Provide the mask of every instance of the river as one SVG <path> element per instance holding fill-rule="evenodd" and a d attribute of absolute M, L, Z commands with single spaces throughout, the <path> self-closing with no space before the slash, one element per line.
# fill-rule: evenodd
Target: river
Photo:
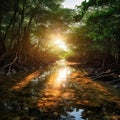
<path fill-rule="evenodd" d="M 75 63 L 71 63 L 64 60 L 60 60 L 53 64 L 54 65 L 49 66 L 43 70 L 40 69 L 30 73 L 21 72 L 14 75 L 8 76 L 0 76 L 0 96 L 1 94 L 0 101 L 0 120 L 120 120 L 120 103 L 119 90 L 112 88 L 111 86 L 102 84 L 94 81 L 89 78 L 85 77 L 87 73 L 85 69 L 76 67 L 74 67 L 78 65 Z"/>

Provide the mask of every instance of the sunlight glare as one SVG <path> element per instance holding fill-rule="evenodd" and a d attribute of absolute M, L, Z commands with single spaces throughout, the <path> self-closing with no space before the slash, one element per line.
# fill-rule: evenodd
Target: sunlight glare
<path fill-rule="evenodd" d="M 66 51 L 68 50 L 67 46 L 62 40 L 58 39 L 56 39 L 55 42 L 56 45 L 63 50 Z"/>
<path fill-rule="evenodd" d="M 66 81 L 67 79 L 67 68 L 64 68 L 60 70 L 58 74 L 58 80 L 62 81 Z"/>
<path fill-rule="evenodd" d="M 66 66 L 66 61 L 67 60 L 63 59 L 61 60 L 60 60 L 56 62 L 58 66 Z"/>

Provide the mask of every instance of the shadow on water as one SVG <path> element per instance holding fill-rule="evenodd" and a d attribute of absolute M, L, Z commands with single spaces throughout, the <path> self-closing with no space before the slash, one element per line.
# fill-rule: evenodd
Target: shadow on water
<path fill-rule="evenodd" d="M 84 76 L 88 73 L 82 68 L 81 69 L 77 69 L 73 66 L 77 66 L 77 64 L 75 63 L 71 63 L 64 60 L 60 60 L 55 63 L 44 70 L 44 72 L 38 71 L 36 71 L 28 75 L 22 79 L 18 81 L 15 77 L 15 76 L 9 80 L 9 76 L 8 78 L 5 77 L 0 79 L 1 84 L 0 87 L 1 98 L 0 99 L 0 119 L 3 120 L 120 120 L 120 98 L 111 92 L 112 88 L 108 88 Z M 21 74 L 16 77 L 22 78 Z"/>

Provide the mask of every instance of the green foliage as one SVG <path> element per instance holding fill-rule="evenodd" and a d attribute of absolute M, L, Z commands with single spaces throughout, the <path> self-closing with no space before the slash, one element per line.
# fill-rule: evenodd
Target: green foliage
<path fill-rule="evenodd" d="M 61 3 L 65 0 L 8 0 L 2 0 L 0 6 L 0 54 L 6 53 L 13 52 L 23 53 L 22 54 L 29 52 L 33 48 L 40 52 L 47 52 L 53 54 L 52 49 L 50 45 L 51 35 L 57 36 L 59 33 L 66 36 L 68 44 L 71 48 L 73 50 L 82 57 L 90 56 L 93 51 L 95 55 L 99 53 L 102 54 L 104 59 L 108 55 L 112 55 L 118 63 L 120 56 L 120 36 L 119 32 L 120 28 L 120 1 L 116 0 L 91 0 L 87 1 L 87 0 L 83 1 L 81 5 L 77 7 L 76 11 L 71 9 L 63 8 L 61 7 Z M 74 51 L 69 51 L 70 54 L 63 52 L 65 51 L 57 50 L 53 53 L 56 55 L 63 54 L 59 57 L 63 58 L 74 54 Z"/>
<path fill-rule="evenodd" d="M 78 6 L 78 12 L 79 12 L 78 16 L 81 16 L 84 23 L 85 24 L 88 31 L 88 35 L 92 40 L 93 41 L 91 45 L 92 46 L 94 47 L 90 47 L 96 49 L 96 51 L 100 51 L 102 53 L 106 56 L 109 55 L 113 55 L 115 58 L 117 63 L 120 53 L 120 36 L 119 32 L 120 26 L 120 7 L 120 1 L 116 0 L 106 0 L 108 1 L 100 0 L 89 0 L 88 2 L 84 1 L 81 5 L 82 6 Z M 116 53 L 118 57 L 116 58 Z M 80 18 L 79 20 L 81 20 Z"/>
<path fill-rule="evenodd" d="M 13 0 L 7 1 L 9 0 L 5 0 L 1 2 L 0 9 L 1 12 L 0 17 L 0 40 L 3 41 L 1 44 L 3 43 L 5 47 L 6 51 L 8 51 L 16 49 L 16 46 L 22 46 L 17 48 L 20 49 L 20 47 L 23 51 L 24 44 L 28 44 L 28 40 L 29 42 L 30 45 L 30 33 L 31 34 L 35 37 L 32 38 L 38 38 L 38 43 L 40 44 L 39 40 L 40 41 L 44 41 L 48 38 L 44 37 L 46 36 L 46 31 L 47 33 L 52 26 L 52 28 L 53 30 L 58 28 L 61 29 L 67 26 L 69 18 L 68 15 L 70 12 L 70 10 L 61 8 L 61 2 L 63 2 L 63 0 L 55 0 L 57 1 L 51 0 L 52 1 L 44 0 Z M 28 48 L 31 46 L 29 45 L 26 45 L 26 47 L 29 46 Z M 1 50 L 2 48 L 2 47 L 0 48 Z M 55 26 L 58 25 L 60 26 Z"/>

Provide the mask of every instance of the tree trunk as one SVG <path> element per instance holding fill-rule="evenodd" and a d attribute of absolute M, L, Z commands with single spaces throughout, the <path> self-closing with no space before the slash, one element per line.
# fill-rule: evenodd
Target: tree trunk
<path fill-rule="evenodd" d="M 13 22 L 16 17 L 18 9 L 18 0 L 16 0 L 15 4 L 13 17 L 12 17 L 8 26 L 7 27 L 4 37 L 4 41 L 5 41 L 9 30 Z"/>

